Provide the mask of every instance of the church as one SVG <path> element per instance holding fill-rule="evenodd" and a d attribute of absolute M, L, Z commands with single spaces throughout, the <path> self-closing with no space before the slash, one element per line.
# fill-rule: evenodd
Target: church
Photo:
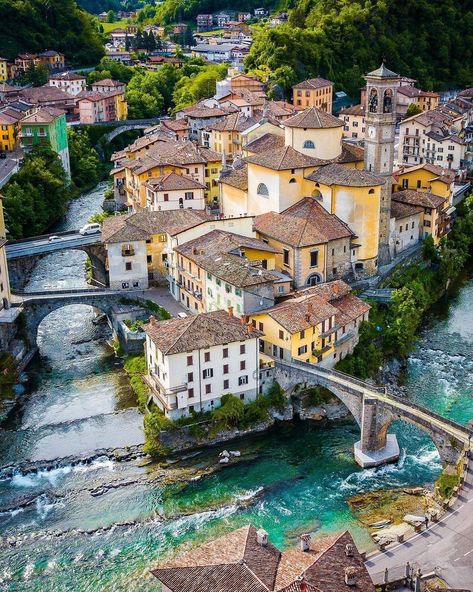
<path fill-rule="evenodd" d="M 343 139 L 343 122 L 338 118 L 312 106 L 275 125 L 261 125 L 260 134 L 254 129 L 251 140 L 243 148 L 244 158 L 223 171 L 220 180 L 220 201 L 223 217 L 255 216 L 255 228 L 259 238 L 282 249 L 284 266 L 300 279 L 296 283 L 299 287 L 355 275 L 360 277 L 377 274 L 378 266 L 390 260 L 389 238 L 396 115 L 395 110 L 397 89 L 401 78 L 383 65 L 365 76 L 367 85 L 366 136 L 364 149 Z M 307 235 L 307 227 L 317 227 L 311 234 L 311 243 L 300 240 L 303 234 Z"/>

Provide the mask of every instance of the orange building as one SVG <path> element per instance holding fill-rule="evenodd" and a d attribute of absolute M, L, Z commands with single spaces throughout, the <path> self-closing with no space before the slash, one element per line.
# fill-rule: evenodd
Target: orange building
<path fill-rule="evenodd" d="M 331 81 L 319 77 L 306 80 L 293 86 L 293 103 L 296 108 L 302 110 L 312 106 L 328 113 L 332 113 L 333 85 Z"/>

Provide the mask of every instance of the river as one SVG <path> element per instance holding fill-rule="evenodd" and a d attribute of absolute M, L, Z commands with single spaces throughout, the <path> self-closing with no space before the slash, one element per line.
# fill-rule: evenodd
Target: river
<path fill-rule="evenodd" d="M 393 424 L 403 451 L 398 463 L 375 470 L 360 470 L 352 459 L 352 444 L 360 437 L 357 425 L 350 419 L 326 425 L 314 423 L 282 424 L 269 432 L 234 443 L 243 455 L 231 465 L 217 465 L 218 447 L 166 469 L 136 461 L 120 462 L 100 457 L 90 465 L 70 466 L 38 473 L 0 479 L 0 506 L 9 509 L 0 514 L 0 591 L 44 592 L 153 591 L 158 587 L 148 570 L 179 544 L 191 543 L 249 522 L 265 528 L 276 545 L 292 545 L 301 531 L 321 534 L 349 527 L 361 547 L 370 544 L 367 532 L 356 523 L 346 502 L 348 496 L 373 489 L 433 483 L 442 466 L 431 440 L 412 426 Z M 105 342 L 110 336 L 106 327 L 93 325 L 90 307 L 69 307 L 48 316 L 40 326 L 40 358 L 29 371 L 32 377 L 23 405 L 15 410 L 0 432 L 0 464 L 27 459 L 51 458 L 106 447 L 142 442 L 141 419 L 120 366 Z M 473 279 L 464 278 L 448 308 L 438 306 L 409 359 L 405 382 L 410 398 L 464 424 L 472 417 L 473 349 Z M 84 255 L 71 252 L 46 258 L 35 271 L 29 287 L 84 285 Z M 102 187 L 73 203 L 62 228 L 78 226 L 100 205 Z"/>

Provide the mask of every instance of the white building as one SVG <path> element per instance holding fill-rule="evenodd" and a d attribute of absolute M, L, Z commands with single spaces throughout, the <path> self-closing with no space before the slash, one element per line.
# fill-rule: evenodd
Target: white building
<path fill-rule="evenodd" d="M 152 316 L 149 324 L 145 325 L 146 341 L 147 381 L 151 388 L 154 401 L 165 413 L 167 417 L 174 419 L 188 415 L 192 412 L 209 411 L 219 406 L 222 395 L 230 393 L 238 397 L 246 403 L 256 398 L 259 391 L 259 342 L 260 332 L 233 316 L 232 311 L 219 310 L 182 319 L 174 319 L 158 322 Z"/>
<path fill-rule="evenodd" d="M 86 90 L 86 77 L 70 71 L 67 71 L 51 76 L 49 80 L 49 86 L 53 86 L 60 89 L 69 94 L 75 96 L 81 92 Z"/>
<path fill-rule="evenodd" d="M 130 289 L 144 289 L 148 288 L 148 272 L 147 265 L 146 236 L 144 232 L 137 228 L 137 240 L 131 240 L 128 242 L 111 242 L 107 244 L 108 265 L 110 288 L 127 290 Z"/>
<path fill-rule="evenodd" d="M 434 164 L 439 166 L 457 171 L 462 168 L 466 153 L 466 143 L 461 136 L 464 120 L 463 116 L 453 117 L 438 110 L 431 110 L 409 118 L 401 122 L 400 126 L 398 163 L 416 165 L 426 163 Z"/>
<path fill-rule="evenodd" d="M 360 140 L 364 140 L 365 136 L 365 109 L 363 105 L 357 105 L 345 108 L 340 111 L 338 117 L 342 120 L 344 125 L 343 130 L 343 136 L 347 138 Z"/>
<path fill-rule="evenodd" d="M 147 203 L 147 209 L 153 211 L 183 209 L 188 209 L 205 210 L 205 197 L 204 192 L 207 187 L 190 177 L 172 172 L 163 176 L 155 178 L 151 178 L 145 183 Z"/>
<path fill-rule="evenodd" d="M 392 200 L 391 207 L 390 232 L 390 254 L 392 258 L 401 252 L 417 244 L 421 239 L 422 226 L 421 223 L 423 211 L 423 207 L 403 203 Z"/>

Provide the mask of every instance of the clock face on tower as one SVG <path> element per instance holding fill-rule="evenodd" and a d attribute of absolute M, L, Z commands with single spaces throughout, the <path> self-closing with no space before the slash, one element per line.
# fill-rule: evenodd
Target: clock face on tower
<path fill-rule="evenodd" d="M 376 128 L 373 126 L 369 126 L 368 129 L 368 137 L 373 139 L 374 137 L 375 139 L 376 132 Z"/>

